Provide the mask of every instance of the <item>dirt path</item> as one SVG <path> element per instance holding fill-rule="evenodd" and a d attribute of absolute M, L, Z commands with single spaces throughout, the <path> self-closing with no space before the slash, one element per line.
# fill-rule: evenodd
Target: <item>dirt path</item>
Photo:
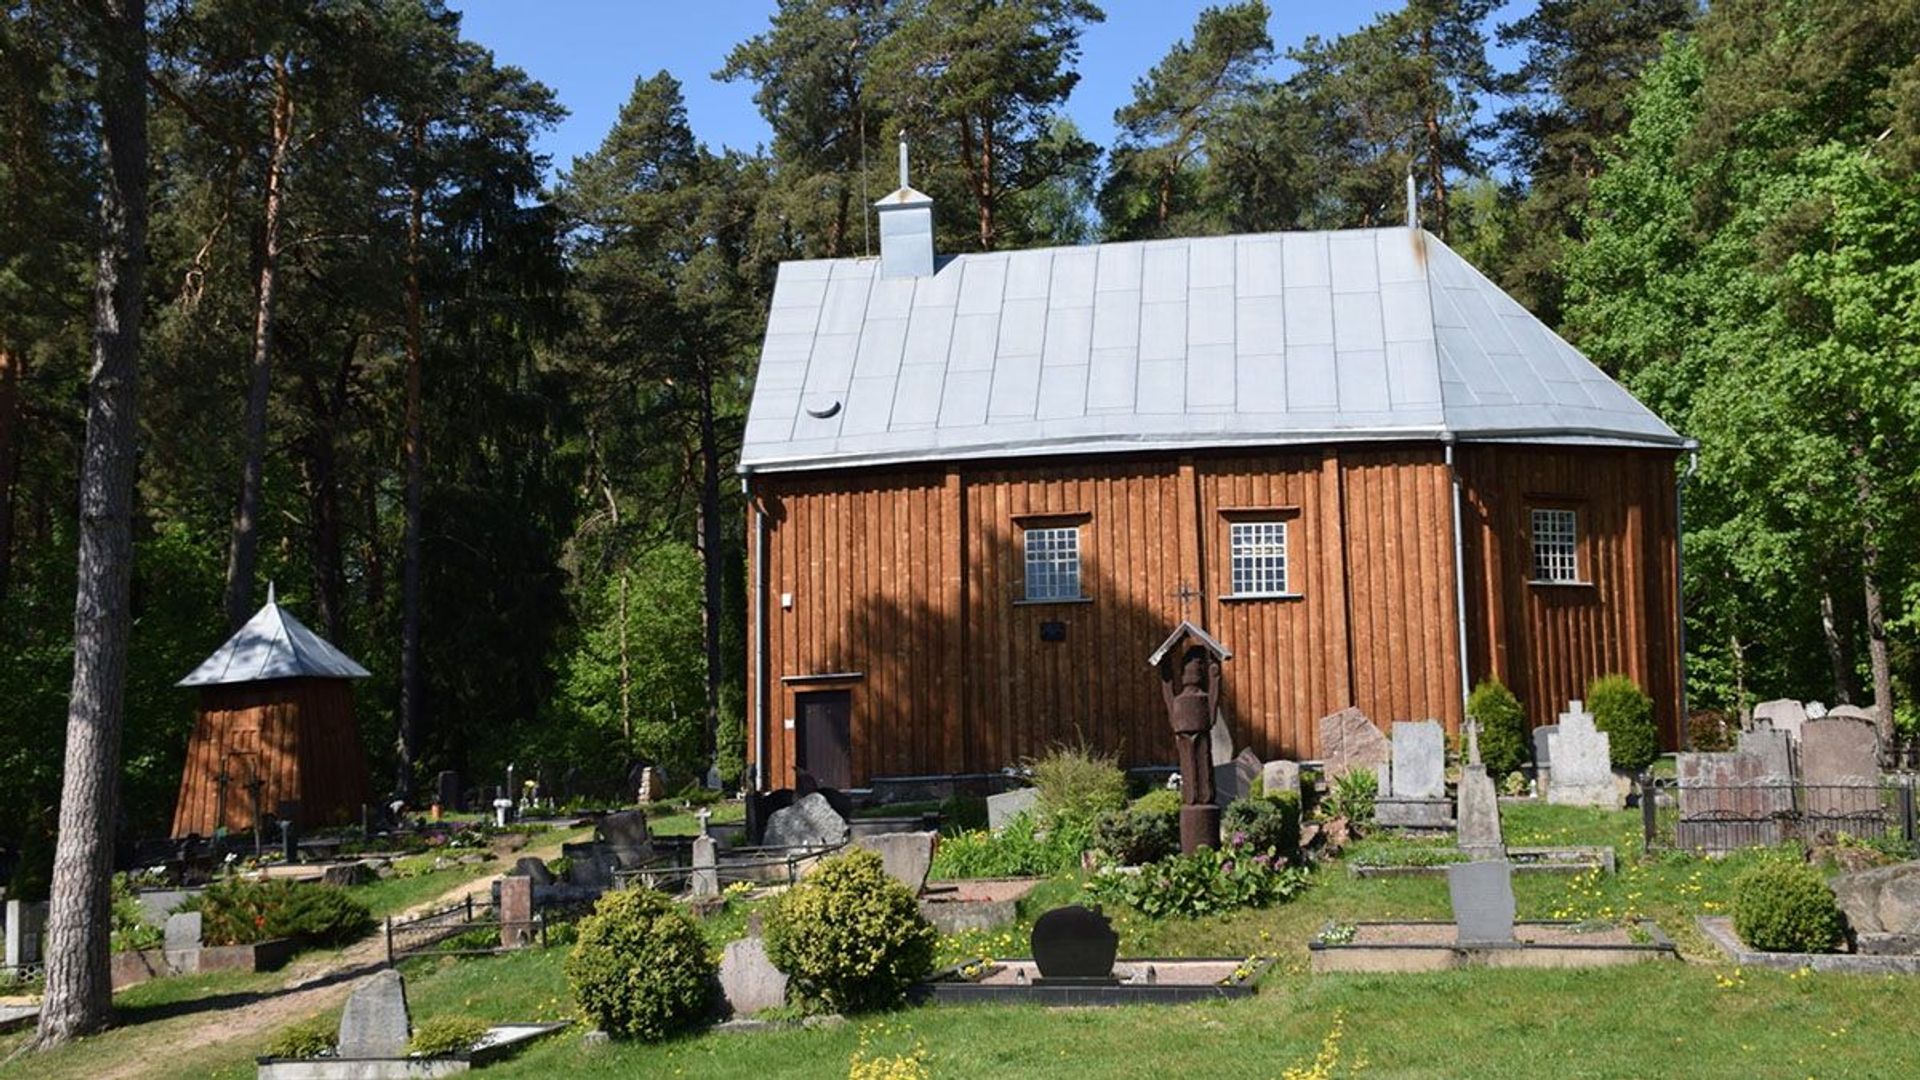
<path fill-rule="evenodd" d="M 280 986 L 250 995 L 244 1004 L 173 1017 L 104 1034 L 95 1043 L 113 1042 L 112 1060 L 91 1059 L 84 1073 L 95 1080 L 127 1080 L 151 1074 L 157 1065 L 184 1066 L 180 1052 L 190 1050 L 195 1059 L 205 1058 L 209 1049 L 262 1036 L 340 1005 L 364 979 L 380 969 L 386 961 L 385 935 L 378 931 L 341 951 L 294 962 Z M 499 873 L 463 883 L 395 917 L 414 915 L 477 895 L 487 895 Z M 561 843 L 574 839 L 573 831 L 558 831 L 541 836 L 507 859 L 529 856 L 551 859 L 558 856 Z"/>

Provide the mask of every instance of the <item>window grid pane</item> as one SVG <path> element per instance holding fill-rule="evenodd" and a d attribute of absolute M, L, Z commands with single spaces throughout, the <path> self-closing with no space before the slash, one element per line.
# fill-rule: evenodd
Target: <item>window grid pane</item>
<path fill-rule="evenodd" d="M 1535 509 L 1531 512 L 1534 570 L 1534 580 L 1549 582 L 1578 582 L 1577 549 L 1577 520 L 1575 511 L 1566 509 Z"/>
<path fill-rule="evenodd" d="M 1255 521 L 1230 523 L 1231 590 L 1233 595 L 1274 595 L 1287 593 L 1287 524 L 1283 521 Z"/>
<path fill-rule="evenodd" d="M 1027 600 L 1061 600 L 1081 598 L 1080 575 L 1079 527 L 1027 528 L 1024 533 L 1025 553 L 1025 595 Z"/>

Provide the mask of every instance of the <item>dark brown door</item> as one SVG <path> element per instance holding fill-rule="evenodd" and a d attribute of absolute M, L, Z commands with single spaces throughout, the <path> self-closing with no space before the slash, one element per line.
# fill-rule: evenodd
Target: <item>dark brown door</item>
<path fill-rule="evenodd" d="M 808 772 L 820 786 L 844 790 L 852 785 L 850 734 L 851 692 L 846 690 L 801 693 L 797 695 L 797 725 L 798 767 Z"/>

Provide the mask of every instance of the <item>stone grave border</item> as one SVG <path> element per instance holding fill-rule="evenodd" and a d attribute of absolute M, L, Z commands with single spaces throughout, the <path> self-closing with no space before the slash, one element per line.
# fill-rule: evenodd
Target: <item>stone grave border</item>
<path fill-rule="evenodd" d="M 1323 939 L 1337 925 L 1329 921 L 1308 945 L 1312 975 L 1356 973 L 1418 973 L 1474 967 L 1501 968 L 1588 968 L 1680 958 L 1676 944 L 1650 919 L 1631 920 L 1649 935 L 1648 943 L 1611 944 L 1449 943 L 1330 943 Z M 1452 920 L 1384 920 L 1356 922 L 1352 926 L 1456 926 Z M 1524 927 L 1567 927 L 1580 925 L 1574 920 L 1524 920 L 1513 923 L 1516 931 Z"/>
<path fill-rule="evenodd" d="M 1121 982 L 1113 985 L 1083 986 L 1053 984 L 986 984 L 976 981 L 1007 966 L 997 963 L 967 977 L 961 964 L 939 971 L 917 988 L 916 996 L 933 1005 L 1033 1004 L 1048 1007 L 1098 1007 L 1139 1004 L 1179 1004 L 1254 996 L 1259 979 L 1275 962 L 1275 958 L 1209 957 L 1124 957 L 1117 964 L 1151 964 L 1160 972 L 1177 971 L 1181 965 L 1235 965 L 1235 977 L 1224 983 L 1197 984 Z M 1008 958 L 1030 964 L 1030 958 Z"/>
<path fill-rule="evenodd" d="M 1920 974 L 1920 955 L 1835 953 L 1774 953 L 1750 949 L 1741 942 L 1733 928 L 1731 916 L 1701 916 L 1695 918 L 1696 926 L 1725 956 L 1737 965 L 1792 971 L 1810 969 L 1821 972 L 1872 975 Z"/>

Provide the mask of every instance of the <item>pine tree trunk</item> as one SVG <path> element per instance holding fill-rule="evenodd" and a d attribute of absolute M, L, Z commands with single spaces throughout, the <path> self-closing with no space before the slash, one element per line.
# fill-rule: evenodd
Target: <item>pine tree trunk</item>
<path fill-rule="evenodd" d="M 14 542 L 15 505 L 23 441 L 24 402 L 21 386 L 24 380 L 24 355 L 12 352 L 4 336 L 0 336 L 0 605 L 4 604 L 10 582 Z"/>
<path fill-rule="evenodd" d="M 711 377 L 703 377 L 701 392 L 700 434 L 701 482 L 699 521 L 699 544 L 703 573 L 703 628 L 706 669 L 706 712 L 702 728 L 701 759 L 708 764 L 715 764 L 720 687 L 723 676 L 722 624 L 724 617 L 724 544 L 722 532 L 721 485 L 722 472 Z"/>
<path fill-rule="evenodd" d="M 130 623 L 131 515 L 135 474 L 135 408 L 147 218 L 146 0 L 103 0 L 97 94 L 104 165 L 100 210 L 101 238 L 93 300 L 93 357 L 88 390 L 87 431 L 81 471 L 73 676 L 46 949 L 46 982 L 36 1041 L 45 1048 L 104 1028 L 111 1020 L 109 887 L 118 792 L 120 741 Z"/>
<path fill-rule="evenodd" d="M 346 593 L 338 449 L 338 431 L 345 404 L 347 377 L 352 364 L 352 346 L 347 359 L 340 366 L 330 387 L 321 387 L 317 376 L 304 380 L 312 427 L 299 441 L 300 466 L 308 510 L 308 548 L 318 616 L 328 638 L 337 642 L 344 638 Z"/>
<path fill-rule="evenodd" d="M 422 398 L 424 339 L 420 258 L 424 211 L 423 181 L 416 174 L 409 191 L 407 270 L 405 289 L 406 320 L 405 475 L 403 538 L 401 694 L 395 789 L 396 798 L 411 795 L 421 729 L 422 691 L 420 647 L 421 561 L 421 517 L 423 486 L 424 428 Z M 417 154 L 424 144 L 424 122 L 415 121 L 412 140 Z"/>
<path fill-rule="evenodd" d="M 244 423 L 245 439 L 241 489 L 232 524 L 225 591 L 225 608 L 229 629 L 237 629 L 253 612 L 258 551 L 258 527 L 262 492 L 271 383 L 271 343 L 278 262 L 280 257 L 286 161 L 291 139 L 293 107 L 286 58 L 278 56 L 272 58 L 275 91 L 271 113 L 272 141 L 267 164 L 262 255 L 258 283 L 250 365 L 250 384 Z"/>

